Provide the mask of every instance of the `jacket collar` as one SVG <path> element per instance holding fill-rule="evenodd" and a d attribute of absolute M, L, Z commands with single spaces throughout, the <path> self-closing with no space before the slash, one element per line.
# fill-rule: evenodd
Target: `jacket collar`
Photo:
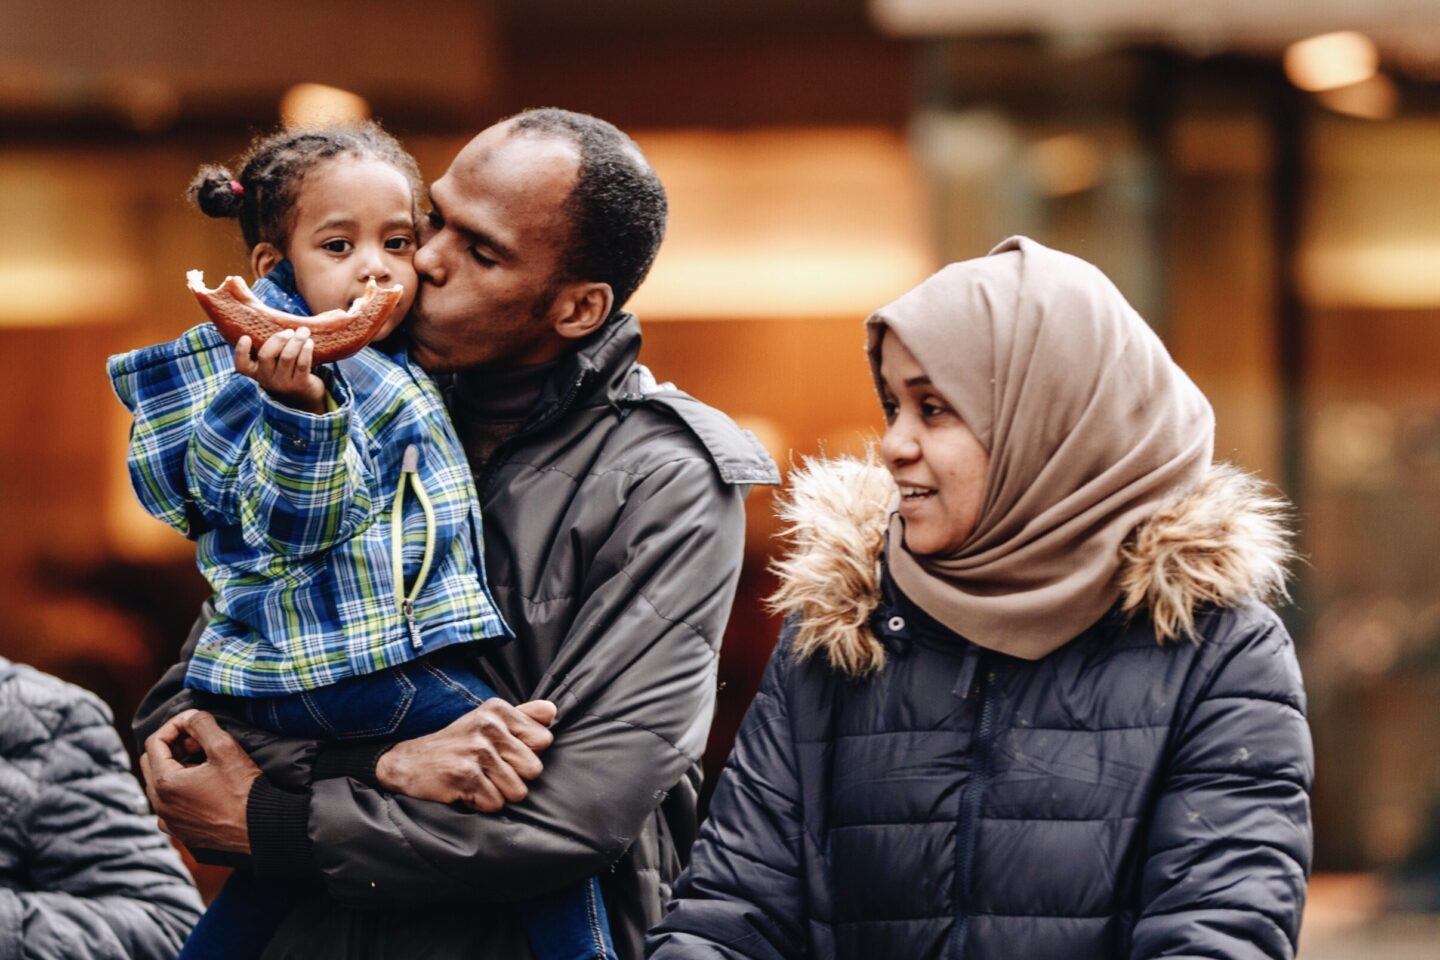
<path fill-rule="evenodd" d="M 639 355 L 642 340 L 639 322 L 633 314 L 621 312 L 611 318 L 599 329 L 567 355 L 552 383 L 554 390 L 553 400 L 562 401 L 571 393 L 570 405 L 606 405 L 622 394 L 625 382 Z"/>
<path fill-rule="evenodd" d="M 856 677 L 881 669 L 886 659 L 887 624 L 876 623 L 875 612 L 896 609 L 886 598 L 883 565 L 884 536 L 895 493 L 894 481 L 873 455 L 866 459 L 808 460 L 791 477 L 788 494 L 779 509 L 789 550 L 773 567 L 782 585 L 770 599 L 772 610 L 795 617 L 797 625 L 792 647 L 798 657 L 821 652 L 834 670 Z M 1126 617 L 1146 616 L 1159 643 L 1184 638 L 1199 642 L 1195 616 L 1203 606 L 1233 606 L 1250 599 L 1263 601 L 1284 594 L 1286 566 L 1292 557 L 1286 519 L 1289 509 L 1256 478 L 1228 464 L 1213 465 L 1200 484 L 1171 498 L 1133 533 L 1123 547 L 1120 581 L 1123 596 L 1116 614 Z"/>
<path fill-rule="evenodd" d="M 556 420 L 575 407 L 610 403 L 622 393 L 624 381 L 634 367 L 641 343 L 639 322 L 632 314 L 621 312 L 612 317 L 597 331 L 561 357 L 540 392 L 534 408 L 522 424 L 521 433 L 526 433 Z M 464 372 L 438 378 L 453 403 L 452 393 Z"/>

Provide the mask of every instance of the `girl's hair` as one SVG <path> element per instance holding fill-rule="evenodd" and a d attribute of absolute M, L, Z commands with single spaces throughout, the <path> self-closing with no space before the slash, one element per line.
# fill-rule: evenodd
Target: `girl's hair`
<path fill-rule="evenodd" d="M 300 186 L 306 174 L 324 161 L 339 158 L 372 159 L 390 164 L 404 176 L 411 186 L 412 196 L 417 198 L 423 186 L 417 163 L 401 144 L 374 120 L 341 125 L 287 129 L 256 138 L 234 165 L 241 169 L 238 178 L 224 165 L 202 165 L 186 192 L 190 201 L 208 216 L 238 218 L 247 249 L 263 242 L 273 243 L 283 251 L 289 241 L 293 210 Z"/>

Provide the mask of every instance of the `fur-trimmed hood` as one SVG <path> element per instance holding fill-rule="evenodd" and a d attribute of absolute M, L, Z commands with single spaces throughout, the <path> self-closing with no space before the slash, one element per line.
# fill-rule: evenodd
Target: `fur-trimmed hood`
<path fill-rule="evenodd" d="M 1124 544 L 1119 578 L 1124 612 L 1149 616 L 1159 643 L 1185 637 L 1197 641 L 1194 615 L 1203 605 L 1232 606 L 1251 598 L 1264 601 L 1285 595 L 1286 568 L 1293 555 L 1287 525 L 1288 504 L 1268 491 L 1263 482 L 1229 464 L 1216 464 L 1199 485 L 1166 501 Z M 800 658 L 821 652 L 835 670 L 857 677 L 884 667 L 885 651 L 870 627 L 870 616 L 880 601 L 882 545 L 896 486 L 887 471 L 873 456 L 868 459 L 807 459 L 793 475 L 779 509 L 789 550 L 773 567 L 782 584 L 769 601 L 774 612 L 800 616 L 792 649 Z"/>

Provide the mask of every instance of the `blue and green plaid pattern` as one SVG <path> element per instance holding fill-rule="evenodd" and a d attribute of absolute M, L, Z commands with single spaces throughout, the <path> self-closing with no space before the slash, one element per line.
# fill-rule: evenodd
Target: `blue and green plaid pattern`
<path fill-rule="evenodd" d="M 128 461 L 133 486 L 146 510 L 196 540 L 198 565 L 214 589 L 217 614 L 201 637 L 187 673 L 186 685 L 231 696 L 269 696 L 318 689 L 339 680 L 401 664 L 451 644 L 511 636 L 485 586 L 479 508 L 469 467 L 436 385 L 401 352 L 388 354 L 372 346 L 328 369 L 335 409 L 323 415 L 304 414 L 273 401 L 252 381 L 233 372 L 233 348 L 207 323 L 172 341 L 110 358 L 108 372 L 119 398 L 135 416 Z M 391 506 L 405 449 L 413 443 L 420 452 L 419 476 L 432 501 L 436 519 L 435 564 L 414 606 L 423 646 L 416 650 L 398 605 L 391 563 Z M 426 519 L 413 496 L 403 512 L 406 584 L 420 571 Z"/>

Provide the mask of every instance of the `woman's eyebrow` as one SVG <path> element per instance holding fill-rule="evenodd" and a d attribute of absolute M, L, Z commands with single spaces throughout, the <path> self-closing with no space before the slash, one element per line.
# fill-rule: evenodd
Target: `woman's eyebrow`
<path fill-rule="evenodd" d="M 923 374 L 919 376 L 906 379 L 902 384 L 906 387 L 932 386 L 932 382 L 929 376 Z"/>

